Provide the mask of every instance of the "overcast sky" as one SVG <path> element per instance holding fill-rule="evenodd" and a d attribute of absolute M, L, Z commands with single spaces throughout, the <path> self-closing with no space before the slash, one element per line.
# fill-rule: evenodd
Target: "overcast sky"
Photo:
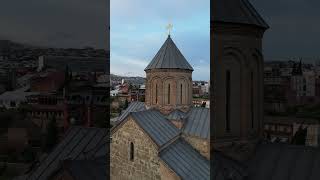
<path fill-rule="evenodd" d="M 252 3 L 270 26 L 270 29 L 266 31 L 264 39 L 264 52 L 266 59 L 293 57 L 305 57 L 308 59 L 314 59 L 320 57 L 320 46 L 319 48 L 320 40 L 320 25 L 319 21 L 320 17 L 320 0 L 251 0 Z"/>
<path fill-rule="evenodd" d="M 209 0 L 163 0 L 159 1 L 141 0 L 111 0 L 111 30 L 110 34 L 111 42 L 111 73 L 123 75 L 132 75 L 145 76 L 144 69 L 152 59 L 167 38 L 166 26 L 169 22 L 173 24 L 173 30 L 171 34 L 172 39 L 185 57 L 194 68 L 193 79 L 198 80 L 208 80 L 210 76 L 210 25 L 210 4 Z"/>
<path fill-rule="evenodd" d="M 103 48 L 108 49 L 108 39 L 109 7 L 109 0 L 1 0 L 0 11 L 0 39 L 7 39 L 15 41 L 34 45 L 58 47 L 66 48 L 70 47 L 75 48 L 81 48 L 85 46 L 91 46 L 95 48 Z"/>

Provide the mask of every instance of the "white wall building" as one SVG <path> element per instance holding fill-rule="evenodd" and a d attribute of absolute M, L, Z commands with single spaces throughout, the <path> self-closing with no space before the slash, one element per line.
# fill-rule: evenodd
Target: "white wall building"
<path fill-rule="evenodd" d="M 30 95 L 35 95 L 39 93 L 37 92 L 24 92 L 30 87 L 23 87 L 25 88 L 18 89 L 14 91 L 8 91 L 0 95 L 0 107 L 8 109 L 14 109 L 19 107 L 21 103 L 23 103 L 27 101 L 26 97 Z"/>

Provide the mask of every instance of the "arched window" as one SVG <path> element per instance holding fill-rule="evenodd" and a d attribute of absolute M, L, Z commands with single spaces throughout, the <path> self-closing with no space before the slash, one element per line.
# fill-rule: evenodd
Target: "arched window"
<path fill-rule="evenodd" d="M 250 87 L 251 85 L 251 91 L 250 89 L 251 94 L 250 97 L 251 95 L 250 99 L 251 101 L 250 105 L 251 105 L 250 109 L 251 113 L 251 127 L 253 130 L 254 126 L 254 93 L 253 95 L 254 91 L 253 93 L 254 89 L 254 81 L 253 77 L 254 79 L 253 74 L 254 76 L 253 71 L 251 71 L 251 75 L 250 80 L 251 80 L 250 85 L 251 83 Z"/>
<path fill-rule="evenodd" d="M 168 84 L 168 104 L 170 104 L 170 84 Z"/>
<path fill-rule="evenodd" d="M 229 132 L 230 132 L 230 83 L 231 75 L 230 70 L 227 70 L 226 73 L 225 87 L 226 99 L 226 105 L 225 103 L 226 107 L 226 131 Z"/>
<path fill-rule="evenodd" d="M 134 145 L 131 141 L 130 146 L 130 160 L 133 161 L 134 161 Z"/>
<path fill-rule="evenodd" d="M 156 87 L 156 96 L 155 94 L 156 98 L 155 96 L 156 100 L 156 104 L 158 104 L 158 90 L 157 83 L 155 89 Z"/>
<path fill-rule="evenodd" d="M 180 102 L 182 105 L 182 99 L 183 95 L 182 92 L 183 88 L 182 90 L 183 86 L 181 83 L 180 88 Z"/>

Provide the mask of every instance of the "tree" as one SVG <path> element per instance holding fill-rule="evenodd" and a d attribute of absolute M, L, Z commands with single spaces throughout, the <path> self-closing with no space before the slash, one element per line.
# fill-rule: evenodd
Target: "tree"
<path fill-rule="evenodd" d="M 140 102 L 145 102 L 145 97 L 144 96 L 140 96 L 139 99 Z"/>
<path fill-rule="evenodd" d="M 45 141 L 45 151 L 47 152 L 51 151 L 53 147 L 57 144 L 58 140 L 58 129 L 56 124 L 56 120 L 54 116 L 52 117 L 54 118 L 51 118 L 47 126 L 47 129 Z"/>
<path fill-rule="evenodd" d="M 295 134 L 292 140 L 292 144 L 299 145 L 305 145 L 306 141 L 307 131 L 307 126 L 306 128 L 302 128 L 301 125 Z"/>

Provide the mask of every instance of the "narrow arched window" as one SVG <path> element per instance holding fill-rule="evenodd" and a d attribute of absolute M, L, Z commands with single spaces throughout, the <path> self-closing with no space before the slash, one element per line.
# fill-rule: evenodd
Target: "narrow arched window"
<path fill-rule="evenodd" d="M 170 104 L 170 84 L 168 84 L 168 104 Z"/>
<path fill-rule="evenodd" d="M 130 146 L 130 160 L 133 161 L 134 159 L 134 145 L 131 141 Z"/>
<path fill-rule="evenodd" d="M 253 88 L 254 86 L 253 71 L 251 71 L 251 84 L 250 82 L 251 86 L 251 91 L 250 89 L 251 93 L 251 98 L 250 96 L 251 101 L 250 105 L 251 105 L 250 109 L 251 113 L 251 127 L 253 130 L 254 126 L 254 93 L 253 95 L 254 88 Z"/>
<path fill-rule="evenodd" d="M 182 92 L 183 88 L 182 90 L 183 86 L 181 83 L 180 88 L 180 102 L 182 105 L 182 99 L 183 95 Z"/>
<path fill-rule="evenodd" d="M 158 88 L 156 83 L 156 96 L 155 94 L 156 98 L 155 96 L 156 100 L 156 104 L 158 104 Z"/>
<path fill-rule="evenodd" d="M 230 83 L 231 75 L 230 70 L 227 70 L 226 73 L 226 78 L 225 82 L 226 104 L 225 103 L 226 107 L 226 131 L 229 132 L 230 132 L 230 97 L 231 93 L 229 92 L 231 92 L 230 87 L 231 84 Z"/>

